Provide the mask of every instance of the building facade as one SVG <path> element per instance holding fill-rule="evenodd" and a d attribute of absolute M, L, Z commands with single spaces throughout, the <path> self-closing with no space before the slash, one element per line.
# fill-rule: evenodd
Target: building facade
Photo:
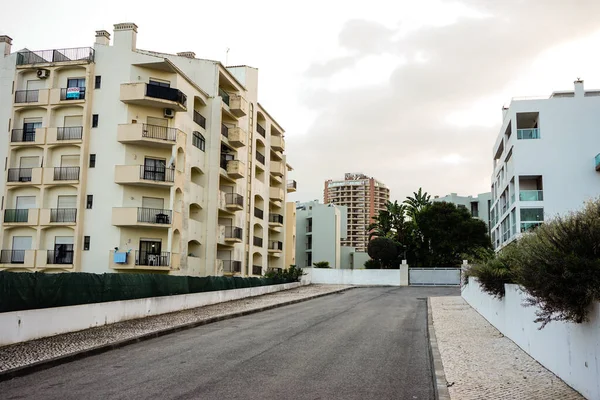
<path fill-rule="evenodd" d="M 360 173 L 346 173 L 344 180 L 335 181 L 329 180 L 325 181 L 324 196 L 324 204 L 331 203 L 337 205 L 348 207 L 348 234 L 346 239 L 342 241 L 342 245 L 354 248 L 358 251 L 362 252 L 366 251 L 369 239 L 367 230 L 367 226 L 372 222 L 372 217 L 376 216 L 380 210 L 384 210 L 387 201 L 389 201 L 389 189 L 381 182 L 373 178 Z"/>
<path fill-rule="evenodd" d="M 489 232 L 491 228 L 490 223 L 490 215 L 489 211 L 491 207 L 491 192 L 478 194 L 477 196 L 460 196 L 454 193 L 441 197 L 436 196 L 433 200 L 435 202 L 446 202 L 454 204 L 459 207 L 462 207 L 471 213 L 472 217 L 477 218 L 485 222 Z"/>
<path fill-rule="evenodd" d="M 574 91 L 554 92 L 550 97 L 531 99 L 513 99 L 509 107 L 503 109 L 503 123 L 493 149 L 492 204 L 490 215 L 492 228 L 491 237 L 495 249 L 499 250 L 514 240 L 522 233 L 534 228 L 549 218 L 582 208 L 585 201 L 600 196 L 600 136 L 597 131 L 600 124 L 600 90 L 585 91 L 583 81 L 577 80 L 574 85 Z"/>
<path fill-rule="evenodd" d="M 0 149 L 5 152 L 7 170 L 3 184 L 3 212 L 1 269 L 19 271 L 73 271 L 94 273 L 136 271 L 202 276 L 227 274 L 262 275 L 269 268 L 284 268 L 285 213 L 287 165 L 283 129 L 258 102 L 258 70 L 247 66 L 227 67 L 216 61 L 199 59 L 190 51 L 174 55 L 137 49 L 137 26 L 132 23 L 115 24 L 112 44 L 108 31 L 97 31 L 95 45 L 89 48 L 10 52 L 10 38 L 0 39 L 4 56 L 0 61 L 0 123 L 9 127 L 8 141 Z"/>
<path fill-rule="evenodd" d="M 311 267 L 315 262 L 328 261 L 331 268 L 342 269 L 342 248 L 341 243 L 347 236 L 347 207 L 330 204 L 322 204 L 317 201 L 296 204 L 296 262 L 299 267 Z"/>

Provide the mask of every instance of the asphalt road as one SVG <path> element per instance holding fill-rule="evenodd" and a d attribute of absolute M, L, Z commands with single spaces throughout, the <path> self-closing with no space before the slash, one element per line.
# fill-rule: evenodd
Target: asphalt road
<path fill-rule="evenodd" d="M 360 288 L 264 312 L 207 325 L 157 338 L 0 383 L 1 399 L 207 399 L 430 399 L 434 398 L 426 332 L 426 296 L 459 295 L 457 288 L 383 288 Z"/>

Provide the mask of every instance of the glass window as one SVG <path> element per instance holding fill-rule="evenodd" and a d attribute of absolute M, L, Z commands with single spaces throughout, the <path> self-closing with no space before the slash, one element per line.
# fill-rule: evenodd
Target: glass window
<path fill-rule="evenodd" d="M 95 168 L 96 160 L 96 154 L 90 154 L 89 159 L 89 168 Z"/>
<path fill-rule="evenodd" d="M 93 114 L 92 121 L 92 127 L 98 127 L 99 119 L 99 115 L 97 114 Z"/>
<path fill-rule="evenodd" d="M 205 151 L 205 139 L 203 135 L 199 132 L 195 131 L 193 133 L 192 144 L 196 147 L 203 151 Z"/>
<path fill-rule="evenodd" d="M 73 88 L 77 87 L 81 88 L 85 88 L 85 78 L 68 78 L 67 81 L 67 88 Z"/>
<path fill-rule="evenodd" d="M 149 79 L 149 84 L 157 86 L 170 88 L 170 82 L 157 80 L 155 79 Z"/>
<path fill-rule="evenodd" d="M 101 76 L 95 76 L 95 89 L 100 89 L 101 87 Z"/>
<path fill-rule="evenodd" d="M 522 222 L 525 221 L 544 221 L 543 208 L 523 208 L 521 209 L 520 210 L 520 219 Z"/>
<path fill-rule="evenodd" d="M 90 236 L 84 236 L 84 243 L 83 250 L 89 250 L 90 248 Z"/>

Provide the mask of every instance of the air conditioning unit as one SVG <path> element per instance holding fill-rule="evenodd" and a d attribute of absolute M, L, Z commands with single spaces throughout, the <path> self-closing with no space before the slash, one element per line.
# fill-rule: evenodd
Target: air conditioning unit
<path fill-rule="evenodd" d="M 38 69 L 37 72 L 37 77 L 40 79 L 45 79 L 49 77 L 50 73 L 50 71 L 46 69 Z"/>
<path fill-rule="evenodd" d="M 165 108 L 164 111 L 164 117 L 167 118 L 173 118 L 175 116 L 175 112 L 174 110 L 169 108 Z"/>

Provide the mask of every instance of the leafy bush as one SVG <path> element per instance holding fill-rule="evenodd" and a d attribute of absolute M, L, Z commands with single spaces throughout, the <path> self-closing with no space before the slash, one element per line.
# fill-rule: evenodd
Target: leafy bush
<path fill-rule="evenodd" d="M 388 238 L 378 237 L 369 241 L 367 250 L 368 254 L 372 259 L 377 261 L 383 268 L 392 268 L 397 261 L 398 257 L 398 253 L 397 244 L 394 240 Z"/>
<path fill-rule="evenodd" d="M 468 284 L 468 277 L 471 276 L 476 277 L 483 291 L 488 293 L 493 296 L 500 299 L 504 297 L 505 293 L 505 284 L 511 283 L 515 282 L 514 272 L 510 266 L 510 258 L 502 255 L 479 264 L 474 264 L 467 270 L 465 276 Z"/>
<path fill-rule="evenodd" d="M 319 261 L 321 262 L 317 262 L 313 263 L 313 266 L 316 268 L 331 268 L 328 261 Z"/>
<path fill-rule="evenodd" d="M 381 268 L 381 264 L 377 260 L 369 259 L 364 263 L 364 267 L 367 269 L 379 269 Z"/>
<path fill-rule="evenodd" d="M 278 269 L 269 269 L 265 275 L 266 278 L 274 278 L 275 280 L 279 280 L 285 282 L 299 282 L 301 278 L 304 274 L 302 268 L 300 268 L 295 265 L 289 265 L 291 266 L 287 269 L 282 270 Z"/>

